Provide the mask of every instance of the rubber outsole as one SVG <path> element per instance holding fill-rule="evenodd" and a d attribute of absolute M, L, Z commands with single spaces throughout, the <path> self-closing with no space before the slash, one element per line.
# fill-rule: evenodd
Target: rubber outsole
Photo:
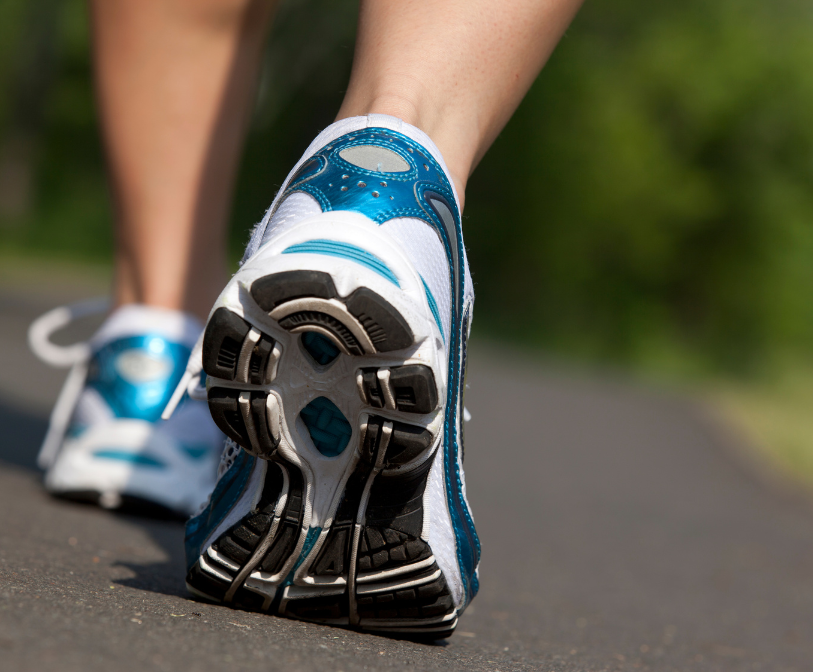
<path fill-rule="evenodd" d="M 278 339 L 224 306 L 215 310 L 206 327 L 203 344 L 203 366 L 207 374 L 209 407 L 217 425 L 246 451 L 267 461 L 262 493 L 254 508 L 206 547 L 187 575 L 189 589 L 203 598 L 250 610 L 415 639 L 440 639 L 450 636 L 457 624 L 457 612 L 447 584 L 428 543 L 421 537 L 424 524 L 423 497 L 437 444 L 436 438 L 419 417 L 437 410 L 439 393 L 432 368 L 422 364 L 350 368 L 365 413 L 361 413 L 351 468 L 343 483 L 335 483 L 341 493 L 324 528 L 310 527 L 306 520 L 307 498 L 313 495 L 305 474 L 282 450 L 285 399 L 271 392 L 285 351 Z M 250 286 L 250 298 L 285 331 L 297 335 L 317 333 L 346 357 L 368 356 L 409 348 L 416 340 L 406 320 L 396 308 L 366 286 L 340 298 L 330 275 L 320 271 L 287 271 L 256 279 Z M 332 445 L 341 453 L 346 421 L 332 402 L 321 403 L 317 412 L 298 411 L 318 450 L 327 456 Z M 334 365 L 310 358 L 314 376 Z M 416 424 L 387 417 L 387 413 L 415 414 Z"/>

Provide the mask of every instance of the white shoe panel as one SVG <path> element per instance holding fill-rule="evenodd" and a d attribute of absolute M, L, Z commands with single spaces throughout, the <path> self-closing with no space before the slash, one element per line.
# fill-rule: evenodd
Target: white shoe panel
<path fill-rule="evenodd" d="M 174 310 L 138 304 L 127 304 L 112 312 L 91 339 L 91 348 L 96 349 L 115 339 L 148 334 L 154 334 L 191 348 L 194 344 L 202 330 L 202 325 L 199 319 L 189 314 Z"/>
<path fill-rule="evenodd" d="M 95 389 L 86 387 L 79 394 L 71 421 L 71 425 L 82 427 L 88 427 L 97 423 L 112 422 L 115 418 L 113 412 L 101 396 Z"/>
<path fill-rule="evenodd" d="M 450 280 L 449 267 L 443 244 L 434 229 L 425 222 L 414 218 L 397 218 L 388 221 L 381 225 L 381 229 L 396 240 L 428 286 L 436 302 L 442 325 L 444 341 L 448 342 L 450 330 Z"/>
<path fill-rule="evenodd" d="M 46 473 L 45 484 L 48 490 L 57 494 L 90 491 L 140 497 L 180 512 L 190 514 L 199 508 L 214 486 L 222 435 L 214 424 L 205 405 L 199 402 L 185 403 L 171 421 L 155 423 L 134 419 L 100 418 L 99 411 L 104 409 L 104 404 L 93 389 L 83 391 L 78 409 L 86 411 L 95 404 L 94 416 L 82 433 L 75 437 L 66 437 L 55 460 Z"/>
<path fill-rule="evenodd" d="M 450 516 L 448 512 L 448 501 L 445 484 L 443 450 L 438 450 L 435 456 L 424 495 L 424 515 L 429 517 L 429 523 L 423 523 L 428 529 L 428 535 L 426 539 L 432 550 L 438 564 L 445 576 L 456 607 L 460 607 L 463 601 L 464 592 L 459 568 L 457 560 L 455 537 Z"/>
<path fill-rule="evenodd" d="M 309 194 L 302 192 L 297 192 L 290 195 L 278 206 L 266 228 L 259 246 L 263 245 L 273 238 L 284 233 L 304 219 L 321 213 L 322 209 L 317 200 Z"/>

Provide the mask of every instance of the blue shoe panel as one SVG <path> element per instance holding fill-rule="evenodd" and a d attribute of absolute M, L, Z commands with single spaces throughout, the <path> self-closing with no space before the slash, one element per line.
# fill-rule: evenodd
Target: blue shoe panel
<path fill-rule="evenodd" d="M 210 446 L 204 445 L 181 444 L 180 449 L 186 456 L 195 461 L 203 460 L 210 452 L 212 450 Z"/>
<path fill-rule="evenodd" d="M 98 349 L 90 359 L 87 381 L 87 385 L 97 391 L 110 407 L 116 417 L 138 419 L 153 422 L 157 421 L 184 372 L 191 349 L 154 335 L 141 335 L 114 340 Z"/>
<path fill-rule="evenodd" d="M 188 572 L 200 556 L 202 545 L 211 533 L 224 519 L 237 502 L 244 491 L 255 465 L 256 459 L 240 449 L 233 465 L 218 482 L 204 510 L 198 515 L 191 518 L 186 524 L 184 545 Z"/>
<path fill-rule="evenodd" d="M 336 359 L 340 353 L 338 347 L 328 338 L 323 335 L 316 332 L 304 332 L 300 338 L 305 349 L 314 359 L 319 364 L 324 366 L 330 363 Z"/>
<path fill-rule="evenodd" d="M 345 417 L 332 401 L 325 397 L 317 397 L 299 413 L 316 447 L 320 453 L 328 457 L 334 457 L 342 453 L 346 448 L 352 433 L 351 426 Z"/>
<path fill-rule="evenodd" d="M 135 466 L 159 469 L 165 469 L 168 465 L 159 459 L 147 454 L 115 449 L 99 449 L 92 453 L 93 457 L 99 459 L 123 462 L 131 464 Z"/>

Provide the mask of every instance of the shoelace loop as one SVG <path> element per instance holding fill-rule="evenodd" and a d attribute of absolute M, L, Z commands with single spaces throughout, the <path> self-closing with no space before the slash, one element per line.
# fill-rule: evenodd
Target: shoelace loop
<path fill-rule="evenodd" d="M 35 320 L 30 326 L 28 332 L 28 340 L 29 346 L 36 356 L 44 362 L 59 368 L 67 368 L 86 361 L 90 358 L 91 351 L 88 342 L 84 341 L 67 346 L 60 346 L 53 343 L 50 339 L 53 334 L 74 321 L 91 315 L 103 313 L 108 311 L 111 303 L 109 297 L 97 297 L 72 304 L 55 308 L 47 312 Z"/>

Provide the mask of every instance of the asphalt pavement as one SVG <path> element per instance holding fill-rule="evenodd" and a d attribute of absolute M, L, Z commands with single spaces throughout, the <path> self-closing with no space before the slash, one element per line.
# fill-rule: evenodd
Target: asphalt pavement
<path fill-rule="evenodd" d="M 813 507 L 808 499 L 769 483 L 738 457 L 737 439 L 690 399 L 623 380 L 557 371 L 492 346 L 472 349 L 467 404 L 473 416 L 466 429 L 466 466 L 469 493 L 482 543 L 481 590 L 451 639 L 434 644 L 418 644 L 214 606 L 189 599 L 183 584 L 182 526 L 178 523 L 111 514 L 92 507 L 55 501 L 43 493 L 34 459 L 64 372 L 50 370 L 28 353 L 23 337 L 29 321 L 46 308 L 99 291 L 99 282 L 57 273 L 0 284 L 0 670 L 317 670 L 404 669 L 427 670 L 658 670 L 802 672 L 813 668 Z"/>

